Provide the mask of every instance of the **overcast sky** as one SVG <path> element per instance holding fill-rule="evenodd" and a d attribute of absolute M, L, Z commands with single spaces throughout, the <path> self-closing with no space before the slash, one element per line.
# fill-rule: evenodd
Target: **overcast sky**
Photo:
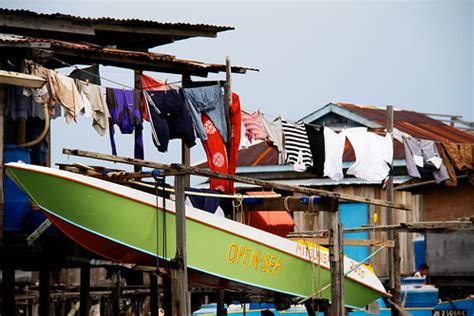
<path fill-rule="evenodd" d="M 434 113 L 461 115 L 470 120 L 474 120 L 474 98 L 473 85 L 474 67 L 473 46 L 474 40 L 473 1 L 383 1 L 253 2 L 223 2 L 101 1 L 34 1 L 0 1 L 2 7 L 49 13 L 57 12 L 90 17 L 134 18 L 170 22 L 203 23 L 234 26 L 236 30 L 220 33 L 216 39 L 201 38 L 182 41 L 154 49 L 159 52 L 168 53 L 183 58 L 223 64 L 225 56 L 230 56 L 233 64 L 259 68 L 261 72 L 250 72 L 245 75 L 234 75 L 233 88 L 241 97 L 243 108 L 297 120 L 331 101 L 383 106 L 390 104 L 403 109 Z M 101 137 L 89 126 L 91 121 L 80 119 L 78 124 L 66 124 L 62 118 L 53 122 L 53 162 L 66 161 L 60 153 L 62 147 L 86 149 L 109 153 L 110 145 L 107 137 Z M 179 141 L 173 141 L 168 154 L 158 154 L 151 141 L 150 130 L 146 126 L 145 133 L 146 159 L 167 162 L 176 162 L 180 160 Z M 128 85 L 132 84 L 133 74 L 129 71 L 104 66 L 102 75 Z M 133 156 L 133 138 L 116 133 L 119 155 Z M 200 161 L 205 157 L 199 143 L 192 152 L 192 161 Z M 176 80 L 176 76 L 152 73 L 158 79 Z"/>

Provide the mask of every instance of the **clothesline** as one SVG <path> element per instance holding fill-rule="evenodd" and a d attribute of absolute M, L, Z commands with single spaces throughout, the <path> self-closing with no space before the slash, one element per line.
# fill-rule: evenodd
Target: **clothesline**
<path fill-rule="evenodd" d="M 76 70 L 81 71 L 88 74 L 100 79 L 102 79 L 129 89 L 136 90 L 135 88 L 121 83 L 102 76 L 98 75 L 95 74 L 86 70 L 80 68 L 76 65 L 73 65 L 68 63 L 61 60 L 56 57 L 54 57 L 52 58 L 66 66 L 70 67 L 74 67 Z"/>

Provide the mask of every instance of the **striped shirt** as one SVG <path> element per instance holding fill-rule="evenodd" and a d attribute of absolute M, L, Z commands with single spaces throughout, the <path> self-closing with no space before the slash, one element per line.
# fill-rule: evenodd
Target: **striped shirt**
<path fill-rule="evenodd" d="M 281 120 L 282 128 L 285 140 L 286 163 L 291 164 L 303 164 L 307 167 L 309 167 L 313 164 L 311 152 L 307 134 L 305 128 L 304 124 L 294 124 L 290 123 L 283 119 Z M 298 161 L 299 154 L 303 161 Z"/>
<path fill-rule="evenodd" d="M 244 111 L 241 111 L 241 119 L 246 131 L 245 130 L 245 135 L 250 141 L 259 139 L 263 140 L 267 140 L 268 134 L 264 127 L 258 112 L 254 112 L 253 114 L 248 113 Z"/>

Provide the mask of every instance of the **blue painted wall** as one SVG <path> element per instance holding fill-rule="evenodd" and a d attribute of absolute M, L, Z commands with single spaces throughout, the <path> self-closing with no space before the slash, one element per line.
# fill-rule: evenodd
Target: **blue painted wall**
<path fill-rule="evenodd" d="M 340 220 L 344 227 L 345 228 L 355 228 L 364 225 L 368 224 L 369 218 L 368 209 L 368 205 L 364 203 L 342 203 L 339 205 L 340 211 Z M 365 259 L 369 254 L 368 247 L 362 246 L 344 246 L 344 254 L 353 259 L 357 261 L 361 261 Z M 368 232 L 360 232 L 358 233 L 345 233 L 343 238 L 352 239 L 368 239 Z"/>

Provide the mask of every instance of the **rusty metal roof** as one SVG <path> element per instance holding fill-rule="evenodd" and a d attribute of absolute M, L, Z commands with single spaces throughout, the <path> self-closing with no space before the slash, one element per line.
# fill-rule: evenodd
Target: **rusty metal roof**
<path fill-rule="evenodd" d="M 469 143 L 474 143 L 474 135 L 443 123 L 419 112 L 395 109 L 394 114 L 394 124 L 395 128 L 416 138 L 426 139 L 444 142 Z M 277 153 L 276 148 L 264 142 L 251 146 L 239 152 L 238 166 L 247 166 L 274 165 L 278 164 Z M 362 106 L 344 103 L 337 103 L 332 105 L 359 116 L 373 123 L 372 126 L 380 126 L 368 128 L 370 131 L 379 132 L 383 132 L 386 122 L 386 114 L 385 109 L 374 106 Z M 343 161 L 355 161 L 355 155 L 350 142 L 346 140 Z M 404 151 L 403 144 L 395 140 L 394 147 L 394 159 L 404 159 Z M 208 164 L 202 164 L 205 168 Z"/>
<path fill-rule="evenodd" d="M 167 23 L 155 21 L 134 19 L 119 19 L 110 17 L 88 18 L 59 13 L 48 14 L 22 10 L 0 9 L 0 32 L 30 36 L 68 40 L 81 40 L 100 45 L 116 45 L 122 47 L 141 49 L 153 47 L 192 37 L 202 36 L 207 37 L 216 37 L 218 32 L 233 30 L 232 26 L 222 26 L 206 24 L 176 23 Z"/>
<path fill-rule="evenodd" d="M 172 55 L 149 52 L 141 52 L 100 46 L 86 43 L 72 42 L 62 40 L 38 38 L 7 34 L 0 34 L 0 46 L 18 48 L 36 48 L 54 51 L 54 55 L 57 59 L 51 59 L 44 65 L 51 68 L 65 67 L 58 59 L 65 62 L 69 64 L 82 64 L 97 63 L 135 69 L 165 72 L 168 73 L 188 73 L 192 75 L 205 76 L 211 72 L 215 73 L 225 71 L 225 65 L 221 64 L 215 64 L 189 60 L 179 59 Z M 232 71 L 236 73 L 244 73 L 248 70 L 258 71 L 258 69 L 233 66 Z"/>
<path fill-rule="evenodd" d="M 396 109 L 394 111 L 394 127 L 414 137 L 423 139 L 434 140 L 443 142 L 474 143 L 474 135 L 448 125 L 419 112 Z M 381 108 L 374 106 L 365 106 L 343 103 L 337 103 L 335 105 L 365 118 L 378 124 L 383 127 L 386 125 L 386 112 L 385 108 Z"/>

